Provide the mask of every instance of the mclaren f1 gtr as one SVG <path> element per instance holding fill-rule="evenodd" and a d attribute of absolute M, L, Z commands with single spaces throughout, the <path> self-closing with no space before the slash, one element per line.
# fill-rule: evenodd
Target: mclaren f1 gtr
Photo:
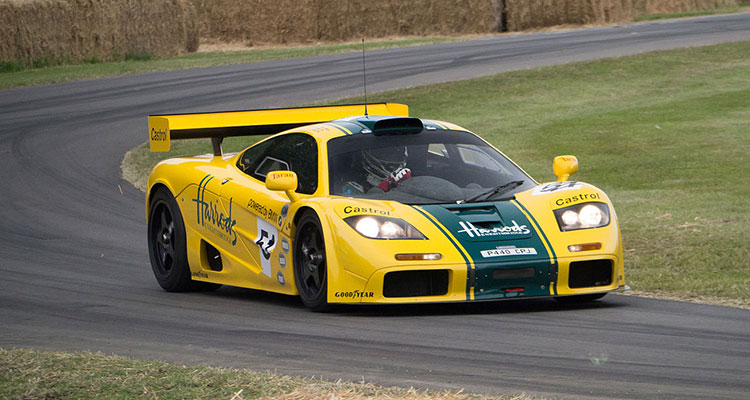
<path fill-rule="evenodd" d="M 568 178 L 578 170 L 577 158 L 567 155 L 553 159 L 556 182 L 538 183 L 511 160 L 480 137 L 453 123 L 409 117 L 408 107 L 397 103 L 372 104 L 148 116 L 151 151 L 168 151 L 172 139 L 211 138 L 214 154 L 168 159 L 159 163 L 150 174 L 146 198 L 148 248 L 155 279 L 165 291 L 185 291 L 229 285 L 299 296 L 306 306 L 317 311 L 337 303 L 393 303 L 462 302 L 548 296 L 563 300 L 593 300 L 625 287 L 621 239 L 617 217 L 607 194 L 594 186 Z M 226 136 L 271 135 L 237 154 L 223 154 L 222 141 Z"/>

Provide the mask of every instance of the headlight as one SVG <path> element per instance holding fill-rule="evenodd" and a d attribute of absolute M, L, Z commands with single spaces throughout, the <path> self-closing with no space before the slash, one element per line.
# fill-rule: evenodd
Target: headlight
<path fill-rule="evenodd" d="M 602 227 L 608 225 L 610 221 L 609 211 L 608 206 L 604 203 L 586 203 L 563 208 L 554 211 L 557 221 L 561 231 L 566 231 Z"/>
<path fill-rule="evenodd" d="M 348 217 L 344 219 L 347 223 L 359 233 L 367 238 L 378 239 L 416 239 L 423 240 L 427 238 L 413 226 L 402 219 L 384 217 L 368 215 Z"/>

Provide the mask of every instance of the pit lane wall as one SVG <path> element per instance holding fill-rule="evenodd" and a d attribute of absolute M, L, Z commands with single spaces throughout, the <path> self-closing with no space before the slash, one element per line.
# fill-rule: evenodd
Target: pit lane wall
<path fill-rule="evenodd" d="M 199 42 L 195 9 L 187 0 L 0 0 L 0 61 L 22 63 L 27 65 L 41 62 L 51 64 L 63 62 L 75 62 L 113 60 L 146 55 L 153 57 L 163 57 L 182 54 L 197 50 Z"/>

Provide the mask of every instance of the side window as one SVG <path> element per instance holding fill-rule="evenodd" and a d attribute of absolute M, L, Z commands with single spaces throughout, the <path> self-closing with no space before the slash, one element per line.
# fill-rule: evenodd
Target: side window
<path fill-rule="evenodd" d="M 237 164 L 238 168 L 247 174 L 257 178 L 257 176 L 253 173 L 256 171 L 267 154 L 277 140 L 266 140 L 251 147 L 244 151 Z M 265 181 L 265 175 L 263 175 L 260 180 Z"/>
<path fill-rule="evenodd" d="M 262 176 L 265 180 L 265 178 L 269 172 L 283 170 L 290 170 L 288 163 L 270 156 L 266 156 L 261 162 L 254 172 L 255 176 Z"/>
<path fill-rule="evenodd" d="M 271 171 L 284 170 L 294 171 L 298 176 L 298 183 L 297 192 L 307 194 L 313 194 L 317 188 L 318 168 L 318 151 L 315 139 L 307 134 L 295 133 L 277 137 L 260 143 L 246 150 L 239 159 L 237 166 L 245 173 L 265 183 L 265 176 Z"/>

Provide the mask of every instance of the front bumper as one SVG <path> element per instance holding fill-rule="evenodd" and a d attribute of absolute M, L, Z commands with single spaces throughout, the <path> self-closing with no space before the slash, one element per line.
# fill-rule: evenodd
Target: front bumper
<path fill-rule="evenodd" d="M 602 293 L 625 289 L 625 282 L 620 259 L 613 255 L 593 255 L 582 257 L 574 257 L 556 260 L 552 262 L 548 259 L 509 263 L 483 263 L 469 266 L 465 264 L 397 265 L 379 269 L 373 273 L 362 287 L 343 291 L 334 291 L 327 301 L 331 303 L 419 303 L 454 302 L 576 295 Z"/>

